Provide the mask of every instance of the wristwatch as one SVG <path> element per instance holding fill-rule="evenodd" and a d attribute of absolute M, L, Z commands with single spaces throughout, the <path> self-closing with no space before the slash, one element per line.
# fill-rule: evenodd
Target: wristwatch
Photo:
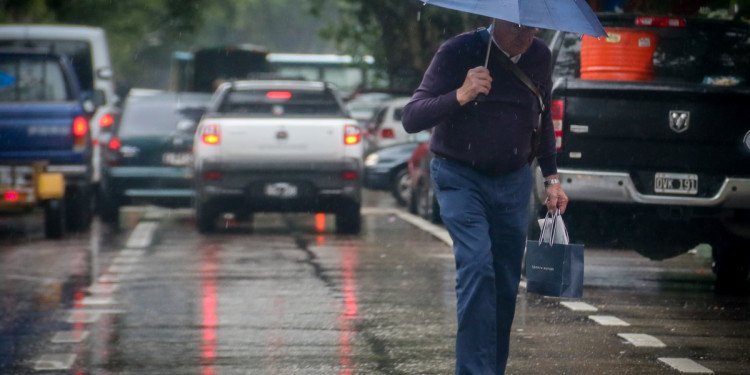
<path fill-rule="evenodd" d="M 555 184 L 560 184 L 560 183 L 559 179 L 555 178 L 553 178 L 544 181 L 544 186 L 546 187 Z"/>

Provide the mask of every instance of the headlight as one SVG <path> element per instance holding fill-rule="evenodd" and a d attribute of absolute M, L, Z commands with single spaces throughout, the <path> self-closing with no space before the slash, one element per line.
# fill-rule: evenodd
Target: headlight
<path fill-rule="evenodd" d="M 374 153 L 367 156 L 364 162 L 364 165 L 370 167 L 375 165 L 378 164 L 379 160 L 379 156 L 376 154 Z"/>
<path fill-rule="evenodd" d="M 745 135 L 744 139 L 744 143 L 747 149 L 750 149 L 750 131 L 748 131 Z"/>

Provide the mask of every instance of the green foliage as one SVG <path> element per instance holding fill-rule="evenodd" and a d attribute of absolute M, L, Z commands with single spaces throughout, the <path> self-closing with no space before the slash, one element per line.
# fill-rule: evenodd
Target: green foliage
<path fill-rule="evenodd" d="M 325 14 L 325 9 L 333 7 L 338 8 L 341 15 L 340 22 L 328 25 L 321 31 L 321 36 L 335 41 L 343 52 L 354 55 L 373 54 L 377 63 L 387 72 L 393 88 L 410 91 L 416 88 L 423 73 L 441 42 L 454 35 L 481 26 L 486 26 L 489 22 L 486 18 L 430 6 L 424 6 L 420 0 L 308 0 L 312 6 L 313 15 Z"/>

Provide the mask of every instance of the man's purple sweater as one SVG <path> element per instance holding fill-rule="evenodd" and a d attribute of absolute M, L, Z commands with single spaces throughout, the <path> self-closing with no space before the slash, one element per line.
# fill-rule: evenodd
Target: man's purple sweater
<path fill-rule="evenodd" d="M 464 82 L 468 70 L 484 64 L 487 46 L 476 30 L 453 37 L 443 44 L 435 55 L 424 76 L 421 84 L 404 110 L 402 119 L 404 128 L 409 134 L 434 127 L 429 149 L 437 155 L 468 164 L 486 174 L 497 175 L 516 170 L 528 164 L 528 158 L 531 152 L 531 133 L 538 122 L 539 103 L 535 94 L 498 60 L 491 58 L 488 67 L 493 80 L 491 89 L 484 102 L 470 102 L 462 107 L 457 100 L 456 91 Z M 541 141 L 537 157 L 544 176 L 556 174 L 556 146 L 550 110 L 551 70 L 551 53 L 542 40 L 535 39 L 532 45 L 521 57 L 517 65 L 537 86 L 542 95 L 545 106 L 541 127 Z M 503 53 L 493 44 L 493 54 Z"/>

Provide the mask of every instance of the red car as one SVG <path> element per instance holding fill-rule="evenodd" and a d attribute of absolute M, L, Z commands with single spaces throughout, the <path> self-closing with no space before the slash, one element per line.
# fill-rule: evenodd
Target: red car
<path fill-rule="evenodd" d="M 433 188 L 430 177 L 430 165 L 433 155 L 429 148 L 429 142 L 422 142 L 414 151 L 408 163 L 409 172 L 411 179 L 411 195 L 408 203 L 409 211 L 433 223 L 441 223 L 440 212 L 439 206 Z"/>

